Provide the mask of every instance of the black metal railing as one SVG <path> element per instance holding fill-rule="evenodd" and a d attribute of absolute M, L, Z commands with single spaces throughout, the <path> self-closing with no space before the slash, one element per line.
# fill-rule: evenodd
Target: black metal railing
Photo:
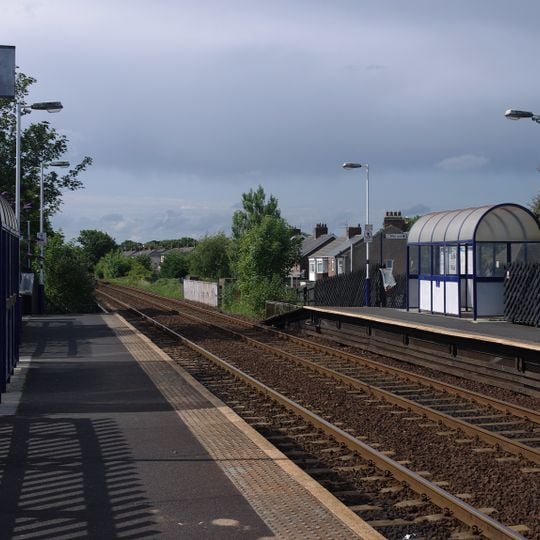
<path fill-rule="evenodd" d="M 513 323 L 540 327 L 540 263 L 512 263 L 508 268 L 504 291 L 504 313 L 506 320 Z"/>
<path fill-rule="evenodd" d="M 359 307 L 364 306 L 365 269 L 353 272 L 322 279 L 298 289 L 298 301 L 306 305 L 326 306 Z M 370 281 L 370 305 L 374 306 L 406 309 L 406 288 L 407 282 L 405 274 L 394 276 L 397 285 L 387 290 L 384 289 L 381 274 L 376 266 Z"/>

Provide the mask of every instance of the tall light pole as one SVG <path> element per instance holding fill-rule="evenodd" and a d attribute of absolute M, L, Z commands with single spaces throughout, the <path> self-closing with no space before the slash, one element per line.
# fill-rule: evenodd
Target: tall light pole
<path fill-rule="evenodd" d="M 347 170 L 361 168 L 366 169 L 366 199 L 365 216 L 366 220 L 364 230 L 364 240 L 366 248 L 366 273 L 364 291 L 364 305 L 370 307 L 370 294 L 371 290 L 370 285 L 369 252 L 369 248 L 372 238 L 372 227 L 369 221 L 369 164 L 347 162 L 342 165 L 342 167 Z"/>
<path fill-rule="evenodd" d="M 38 292 L 38 314 L 44 314 L 45 299 L 44 288 L 44 246 L 46 239 L 44 233 L 44 169 L 47 167 L 67 167 L 70 165 L 68 161 L 52 161 L 50 162 L 41 162 L 40 189 L 40 224 L 38 240 L 40 248 L 40 270 Z"/>
<path fill-rule="evenodd" d="M 517 120 L 525 118 L 529 118 L 535 122 L 540 124 L 540 115 L 538 115 L 528 111 L 510 109 L 505 112 L 506 118 L 513 120 Z"/>
<path fill-rule="evenodd" d="M 21 168 L 20 164 L 21 156 L 21 117 L 32 112 L 32 110 L 45 110 L 50 113 L 58 112 L 63 108 L 62 103 L 57 101 L 51 102 L 41 102 L 35 103 L 29 106 L 25 106 L 18 101 L 17 100 L 15 105 L 16 109 L 16 175 L 15 198 L 15 213 L 18 230 L 20 236 L 20 203 L 21 181 Z"/>

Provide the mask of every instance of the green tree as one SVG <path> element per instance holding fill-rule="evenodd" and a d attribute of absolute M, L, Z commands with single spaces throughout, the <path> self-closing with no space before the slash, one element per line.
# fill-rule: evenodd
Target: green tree
<path fill-rule="evenodd" d="M 113 279 L 118 277 L 122 277 L 128 274 L 132 266 L 132 262 L 130 258 L 124 256 L 119 250 L 115 251 L 110 251 L 103 257 L 99 260 L 95 267 L 96 276 L 100 279 Z"/>
<path fill-rule="evenodd" d="M 184 278 L 189 272 L 189 254 L 178 251 L 171 251 L 165 255 L 163 263 L 161 264 L 160 277 L 165 278 Z"/>
<path fill-rule="evenodd" d="M 135 251 L 143 248 L 143 244 L 141 243 L 130 240 L 124 240 L 119 246 L 119 248 L 123 251 Z"/>
<path fill-rule="evenodd" d="M 243 234 L 238 243 L 238 253 L 237 272 L 239 279 L 246 277 L 261 277 L 270 278 L 275 275 L 285 277 L 299 256 L 300 242 L 299 238 L 291 238 L 290 227 L 282 217 L 264 216 L 259 224 L 253 226 Z"/>
<path fill-rule="evenodd" d="M 267 199 L 263 189 L 260 185 L 257 190 L 242 194 L 242 209 L 234 213 L 232 227 L 233 233 L 232 258 L 237 282 L 237 287 L 241 294 L 241 302 L 255 313 L 260 314 L 266 300 L 283 300 L 288 296 L 284 283 L 284 278 L 299 256 L 300 248 L 300 238 L 291 235 L 291 227 L 281 216 L 277 199 L 272 195 Z"/>
<path fill-rule="evenodd" d="M 21 222 L 30 221 L 33 235 L 37 232 L 39 220 L 39 200 L 40 166 L 42 162 L 47 162 L 61 159 L 67 150 L 68 140 L 65 135 L 60 135 L 46 120 L 27 125 L 21 134 L 21 215 Z M 14 101 L 0 98 L 0 193 L 13 203 L 15 199 L 15 174 L 16 118 Z M 77 190 L 83 186 L 79 176 L 93 161 L 87 156 L 80 163 L 73 165 L 66 174 L 60 175 L 53 169 L 45 169 L 44 182 L 44 213 L 46 230 L 51 231 L 49 218 L 60 209 L 62 202 L 62 193 L 66 190 Z M 31 110 L 25 107 L 31 85 L 37 81 L 33 78 L 20 73 L 16 77 L 16 100 L 21 103 L 23 112 Z M 28 123 L 23 115 L 23 126 Z"/>
<path fill-rule="evenodd" d="M 190 273 L 205 278 L 217 279 L 230 276 L 230 272 L 229 249 L 230 241 L 223 232 L 212 236 L 206 236 L 201 240 L 190 254 L 189 261 L 190 259 Z"/>
<path fill-rule="evenodd" d="M 88 261 L 82 249 L 70 243 L 64 243 L 62 236 L 58 234 L 50 236 L 44 255 L 45 275 L 45 292 L 47 307 L 47 311 L 67 313 L 73 312 L 77 313 L 95 311 L 94 286 L 94 279 L 89 269 Z"/>
<path fill-rule="evenodd" d="M 91 264 L 94 265 L 106 254 L 111 251 L 117 249 L 117 245 L 114 239 L 106 233 L 98 230 L 81 230 L 77 241 L 82 247 L 83 250 Z"/>
<path fill-rule="evenodd" d="M 139 257 L 135 257 L 130 259 L 130 268 L 127 274 L 131 279 L 140 280 L 151 280 L 153 276 L 153 271 L 150 263 L 150 267 L 145 263 L 145 259 L 144 255 Z M 147 260 L 150 260 L 149 256 Z"/>
<path fill-rule="evenodd" d="M 153 271 L 152 262 L 152 261 L 149 255 L 136 255 L 132 257 L 133 260 L 142 266 L 142 267 L 151 272 Z"/>
<path fill-rule="evenodd" d="M 296 237 L 291 237 L 289 224 L 282 218 L 268 215 L 263 217 L 260 223 L 253 226 L 243 234 L 238 243 L 238 251 L 236 268 L 237 282 L 242 298 L 242 302 L 258 314 L 262 313 L 266 300 L 286 300 L 288 296 L 284 281 L 285 276 L 298 258 L 300 249 L 300 239 Z"/>
<path fill-rule="evenodd" d="M 413 215 L 415 216 L 406 217 L 404 218 L 405 222 L 404 232 L 409 231 L 414 224 L 421 216 L 419 215 Z"/>
<path fill-rule="evenodd" d="M 247 193 L 242 194 L 242 210 L 238 210 L 234 212 L 232 220 L 232 237 L 235 241 L 240 239 L 242 235 L 254 226 L 260 224 L 264 216 L 273 216 L 279 218 L 280 212 L 277 199 L 271 195 L 266 202 L 266 195 L 263 188 L 259 185 L 256 191 L 252 189 Z"/>

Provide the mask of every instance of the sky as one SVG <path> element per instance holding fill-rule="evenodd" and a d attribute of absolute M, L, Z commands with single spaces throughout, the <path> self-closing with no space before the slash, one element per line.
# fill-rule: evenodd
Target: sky
<path fill-rule="evenodd" d="M 452 0 L 331 0 L 0 0 L 0 45 L 15 45 L 18 70 L 36 78 L 29 102 L 61 100 L 65 109 L 54 116 L 34 111 L 32 121 L 46 119 L 71 142 L 66 158 L 74 165 L 88 154 L 95 162 L 81 177 L 86 188 L 65 194 L 61 212 L 53 218 L 53 227 L 62 229 L 67 239 L 76 238 L 82 228 L 108 232 L 117 242 L 196 237 L 230 231 L 232 213 L 240 207 L 242 193 L 261 186 L 276 197 L 285 220 L 309 234 L 317 223 L 326 223 L 330 231 L 342 236 L 345 226 L 366 223 L 366 169 L 342 170 L 341 163 L 351 161 L 369 165 L 370 220 L 378 229 L 387 210 L 410 215 L 509 202 L 528 206 L 540 189 L 540 125 L 527 119 L 513 122 L 503 117 L 506 108 L 522 109 L 540 113 L 540 71 L 538 67 L 540 4 L 537 0 Z"/>

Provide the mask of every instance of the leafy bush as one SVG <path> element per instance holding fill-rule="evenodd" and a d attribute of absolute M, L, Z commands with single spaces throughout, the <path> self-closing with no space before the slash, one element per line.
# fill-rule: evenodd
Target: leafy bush
<path fill-rule="evenodd" d="M 77 247 L 70 243 L 63 243 L 63 238 L 59 235 L 50 237 L 44 253 L 46 310 L 50 312 L 73 313 L 91 312 L 96 310 L 94 295 L 94 279 L 89 269 L 89 262 L 82 249 Z"/>
<path fill-rule="evenodd" d="M 189 272 L 189 254 L 178 251 L 171 251 L 165 255 L 164 260 L 161 266 L 160 273 L 160 278 L 184 278 Z"/>
<path fill-rule="evenodd" d="M 210 278 L 217 279 L 230 276 L 229 246 L 230 241 L 223 232 L 212 236 L 205 236 L 198 244 L 190 254 L 190 273 L 204 278 Z"/>
<path fill-rule="evenodd" d="M 277 275 L 273 275 L 270 277 L 255 277 L 251 279 L 239 281 L 235 286 L 240 294 L 240 302 L 236 302 L 232 303 L 231 308 L 242 313 L 256 317 L 260 317 L 264 315 L 266 301 L 273 301 L 294 302 L 294 292 L 286 288 L 281 277 Z M 234 290 L 229 293 L 232 299 L 235 299 Z"/>
<path fill-rule="evenodd" d="M 100 279 L 112 279 L 124 276 L 128 274 L 132 267 L 132 260 L 122 255 L 120 251 L 111 251 L 101 258 L 96 265 L 96 276 Z"/>

